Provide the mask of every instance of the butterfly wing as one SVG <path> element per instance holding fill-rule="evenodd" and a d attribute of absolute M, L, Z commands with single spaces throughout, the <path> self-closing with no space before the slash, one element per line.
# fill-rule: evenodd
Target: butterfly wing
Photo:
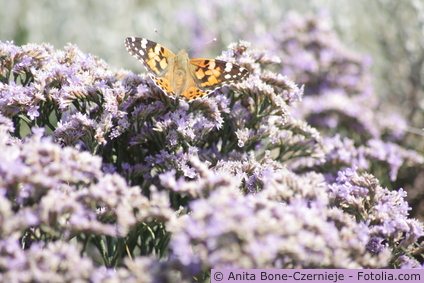
<path fill-rule="evenodd" d="M 235 64 L 220 60 L 212 59 L 198 58 L 189 60 L 189 70 L 191 74 L 187 79 L 186 89 L 181 94 L 185 99 L 190 100 L 202 97 L 211 93 L 224 85 L 233 83 L 241 80 L 248 75 L 247 70 Z M 175 96 L 171 83 L 172 76 L 170 76 L 176 55 L 168 49 L 157 43 L 144 38 L 132 37 L 128 37 L 125 41 L 125 45 L 129 53 L 134 56 L 143 63 L 154 83 L 162 90 L 169 95 Z"/>
<path fill-rule="evenodd" d="M 155 42 L 148 40 L 144 38 L 132 37 L 127 37 L 125 41 L 125 45 L 127 50 L 130 54 L 138 59 L 144 66 L 149 73 L 149 75 L 156 85 L 162 90 L 169 95 L 174 96 L 173 90 L 170 82 L 166 75 L 169 69 L 169 65 L 173 62 L 170 62 L 176 55 L 171 51 L 163 46 Z"/>
<path fill-rule="evenodd" d="M 173 52 L 161 45 L 155 42 L 148 40 L 144 38 L 132 37 L 128 37 L 125 41 L 125 45 L 128 52 L 132 55 L 136 57 L 146 67 L 147 71 L 152 73 L 158 76 L 163 74 L 168 68 L 169 64 L 169 60 L 176 56 Z"/>
<path fill-rule="evenodd" d="M 170 96 L 175 96 L 175 94 L 174 90 L 171 85 L 169 79 L 165 77 L 157 77 L 151 74 L 149 74 L 149 77 L 152 79 L 156 86 L 160 88 L 166 94 Z"/>
<path fill-rule="evenodd" d="M 248 71 L 244 68 L 236 64 L 220 60 L 214 59 L 197 58 L 195 59 L 190 59 L 189 63 L 192 67 L 192 75 L 199 89 L 206 95 L 225 85 L 226 85 L 241 81 L 243 79 L 248 75 Z"/>
<path fill-rule="evenodd" d="M 189 78 L 191 79 L 190 83 L 189 81 L 186 88 L 182 94 L 181 94 L 183 98 L 189 101 L 195 99 L 203 97 L 209 94 L 211 92 L 210 91 L 202 89 L 200 89 L 194 81 L 193 78 Z"/>

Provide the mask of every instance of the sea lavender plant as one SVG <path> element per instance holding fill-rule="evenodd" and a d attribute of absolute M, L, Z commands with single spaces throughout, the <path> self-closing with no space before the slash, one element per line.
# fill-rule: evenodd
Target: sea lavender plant
<path fill-rule="evenodd" d="M 424 235 L 422 223 L 408 218 L 408 204 L 403 200 L 405 192 L 391 192 L 379 186 L 378 181 L 371 175 L 361 175 L 352 170 L 338 172 L 339 177 L 334 183 L 326 181 L 324 176 L 315 173 L 298 176 L 277 162 L 268 160 L 261 164 L 254 161 L 242 162 L 229 161 L 219 165 L 212 171 L 205 165 L 193 160 L 202 178 L 188 182 L 181 178 L 176 179 L 174 174 L 165 174 L 161 180 L 168 189 L 192 196 L 201 194 L 206 197 L 190 202 L 191 214 L 182 217 L 171 226 L 174 233 L 171 242 L 172 253 L 188 270 L 196 271 L 214 266 L 228 266 L 252 268 L 265 267 L 342 267 L 346 268 L 363 267 L 386 267 L 391 264 L 400 265 L 400 256 L 417 250 L 417 239 Z M 256 190 L 244 195 L 238 190 L 249 185 Z M 306 241 L 295 241 L 298 236 Z M 345 244 L 332 245 L 336 242 Z M 309 256 L 304 257 L 305 250 Z"/>
<path fill-rule="evenodd" d="M 301 103 L 292 108 L 294 114 L 305 119 L 312 125 L 320 129 L 325 136 L 326 162 L 312 165 L 320 168 L 321 172 L 335 174 L 339 169 L 355 166 L 359 168 L 368 169 L 380 178 L 384 184 L 392 187 L 398 176 L 399 170 L 423 165 L 424 159 L 420 153 L 404 147 L 407 128 L 406 120 L 397 113 L 379 111 L 376 91 L 372 88 L 370 70 L 370 59 L 353 52 L 344 47 L 331 27 L 329 19 L 323 16 L 308 15 L 302 16 L 293 12 L 281 24 L 279 33 L 275 34 L 274 51 L 282 57 L 281 72 L 296 81 L 305 84 L 305 94 Z"/>
<path fill-rule="evenodd" d="M 167 234 L 162 225 L 174 217 L 174 212 L 170 209 L 168 197 L 151 187 L 149 199 L 142 195 L 139 187 L 129 187 L 124 179 L 116 174 L 106 175 L 101 171 L 101 159 L 86 152 L 81 152 L 76 149 L 68 147 L 62 148 L 47 138 L 41 138 L 42 132 L 37 130 L 31 137 L 20 141 L 10 137 L 1 139 L 0 192 L 2 196 L 1 236 L 20 238 L 22 247 L 27 248 L 34 242 L 47 242 L 57 239 L 69 240 L 76 237 L 87 244 L 91 243 L 96 246 L 107 266 L 120 260 L 118 256 L 122 251 L 112 251 L 110 256 L 104 246 L 106 236 L 126 238 L 128 253 L 135 252 L 145 253 L 151 246 L 136 246 L 135 243 L 140 234 L 130 234 L 135 230 L 139 231 L 150 230 L 152 234 L 157 233 Z M 3 129 L 2 136 L 8 136 L 7 132 Z"/>
<path fill-rule="evenodd" d="M 419 245 L 416 245 L 418 239 L 424 235 L 423 224 L 417 220 L 408 218 L 410 208 L 408 204 L 405 200 L 406 192 L 401 189 L 397 191 L 390 191 L 381 187 L 378 180 L 373 176 L 369 174 L 359 174 L 355 170 L 347 169 L 349 170 L 340 171 L 335 182 L 329 186 L 330 196 L 337 206 L 352 213 L 356 218 L 366 222 L 370 229 L 370 240 L 367 248 L 375 253 L 380 253 L 384 247 L 391 247 L 392 253 L 398 255 L 391 259 L 391 264 L 402 267 L 405 264 L 411 267 L 420 267 L 419 262 L 411 258 L 410 263 L 415 262 L 414 265 L 405 263 L 405 253 L 418 256 L 420 252 Z"/>
<path fill-rule="evenodd" d="M 328 189 L 323 177 L 318 174 L 312 175 L 306 175 L 301 178 L 283 168 L 279 168 L 278 164 L 270 160 L 261 165 L 252 160 L 248 162 L 226 162 L 217 166 L 217 172 L 208 172 L 206 166 L 198 165 L 202 179 L 186 183 L 182 178 L 177 179 L 172 175 L 164 175 L 162 179 L 167 188 L 187 194 L 196 194 L 209 192 L 213 189 L 219 191 L 228 191 L 227 186 L 233 186 L 242 187 L 246 184 L 254 185 L 255 190 L 261 189 L 260 195 L 265 196 L 273 201 L 295 202 L 308 200 L 308 206 L 327 207 L 332 203 L 338 207 L 330 208 L 326 219 L 331 219 L 338 227 L 343 223 L 357 219 L 362 227 L 355 231 L 343 230 L 349 238 L 354 233 L 362 235 L 362 240 L 369 243 L 365 244 L 367 252 L 384 257 L 385 259 L 370 259 L 368 255 L 363 254 L 366 259 L 381 267 L 386 266 L 391 262 L 398 266 L 402 266 L 401 260 L 396 257 L 390 258 L 389 250 L 395 251 L 404 250 L 399 243 L 405 244 L 412 251 L 418 252 L 414 243 L 423 233 L 422 224 L 414 220 L 408 219 L 408 207 L 403 198 L 405 192 L 390 192 L 386 189 L 381 188 L 375 178 L 369 175 L 361 177 L 353 171 L 340 172 L 336 183 L 330 185 Z M 209 246 L 210 242 L 224 242 L 229 245 L 228 240 L 214 239 L 221 236 L 217 231 L 216 227 L 234 227 L 232 231 L 218 229 L 224 238 L 234 234 L 231 238 L 236 242 L 243 242 L 252 237 L 246 237 L 247 231 L 242 227 L 259 227 L 263 231 L 264 225 L 254 225 L 251 219 L 261 212 L 245 215 L 245 220 L 248 224 L 240 225 L 244 218 L 238 213 L 244 213 L 243 209 L 237 209 L 233 212 L 234 198 L 243 197 L 240 193 L 226 197 L 224 192 L 207 210 L 208 199 L 202 200 L 200 204 L 192 208 L 194 214 L 195 208 L 199 209 L 199 218 L 190 213 L 183 225 L 176 228 L 182 234 L 173 238 L 171 245 L 175 248 L 174 253 L 191 268 L 197 264 L 205 264 L 226 266 L 230 265 L 239 266 L 245 264 L 249 268 L 264 266 L 265 262 L 256 263 L 261 260 L 257 254 L 250 254 L 242 251 L 236 256 L 230 256 L 235 250 L 227 251 L 228 245 L 222 246 L 222 252 L 219 247 Z M 208 238 L 207 234 L 196 234 L 200 227 L 210 227 L 214 223 L 211 229 L 211 236 L 214 240 Z M 354 206 L 350 207 L 338 197 L 327 192 L 336 192 L 346 199 L 350 199 Z M 274 253 L 262 250 L 266 246 L 263 242 L 260 246 L 263 256 Z M 225 213 L 227 208 L 229 213 L 237 213 L 234 217 L 235 225 L 230 224 L 232 216 Z M 192 241 L 196 243 L 194 253 L 186 245 Z M 278 236 L 271 244 L 270 249 L 275 251 Z M 312 262 L 305 263 L 301 266 L 315 266 Z M 365 264 L 364 258 L 356 258 L 361 264 Z M 342 261 L 331 263 L 332 267 L 338 266 Z M 416 260 L 411 259 L 415 267 L 420 266 Z M 278 262 L 279 258 L 274 258 L 270 266 L 275 266 L 274 260 Z M 365 201 L 361 198 L 370 196 L 372 200 Z M 264 210 L 262 202 L 261 205 L 251 205 Z M 233 179 L 227 173 L 233 173 L 237 178 Z M 217 258 L 215 263 L 210 263 L 210 258 Z M 391 213 L 398 215 L 402 217 L 391 217 Z M 287 223 L 284 227 L 290 227 L 294 224 Z M 342 211 L 349 211 L 350 217 Z M 216 215 L 222 211 L 225 216 Z M 302 207 L 303 214 L 308 209 Z M 198 259 L 199 255 L 203 255 L 204 259 Z M 177 238 L 179 239 L 175 244 L 173 240 Z M 364 203 L 368 204 L 364 207 L 360 208 Z M 215 223 L 220 218 L 222 222 Z M 201 235 L 206 238 L 196 238 Z M 314 264 L 324 264 L 320 261 Z M 305 250 L 305 246 L 298 250 Z M 257 201 L 258 194 L 254 196 Z M 289 252 L 294 257 L 298 256 Z M 384 235 L 380 233 L 390 233 Z"/>
<path fill-rule="evenodd" d="M 334 172 L 336 179 L 311 169 L 325 161 L 324 157 L 330 152 L 339 152 L 351 141 L 338 138 L 330 149 L 318 130 L 291 114 L 291 107 L 302 98 L 303 88 L 273 70 L 280 60 L 264 51 L 254 50 L 245 42 L 234 43 L 219 58 L 245 66 L 251 74 L 248 80 L 221 89 L 209 97 L 189 102 L 165 96 L 146 76 L 123 70 L 114 71 L 103 61 L 68 44 L 62 52 L 47 45 L 28 45 L 19 47 L 9 42 L 0 44 L 1 69 L 0 114 L 0 279 L 20 281 L 64 280 L 127 282 L 186 282 L 207 280 L 208 268 L 224 266 L 253 267 L 403 267 L 416 262 L 420 255 L 414 250 L 422 233 L 422 224 L 409 218 L 402 191 L 390 193 L 378 185 L 372 176 L 358 173 Z M 350 166 L 349 160 L 357 159 L 360 165 L 367 151 L 359 151 L 340 160 Z M 369 199 L 366 212 L 356 205 Z M 68 269 L 76 262 L 82 262 L 77 271 Z M 48 272 L 40 273 L 44 261 Z M 56 261 L 63 258 L 63 267 Z M 357 186 L 361 193 L 355 196 Z"/>

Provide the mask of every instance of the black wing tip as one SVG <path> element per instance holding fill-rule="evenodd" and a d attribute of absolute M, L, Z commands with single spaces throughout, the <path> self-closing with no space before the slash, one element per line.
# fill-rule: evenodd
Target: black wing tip
<path fill-rule="evenodd" d="M 137 37 L 130 36 L 125 38 L 125 43 L 127 43 L 134 42 L 136 38 Z"/>
<path fill-rule="evenodd" d="M 125 38 L 125 43 L 132 43 L 143 40 L 143 38 L 134 36 L 129 36 Z"/>

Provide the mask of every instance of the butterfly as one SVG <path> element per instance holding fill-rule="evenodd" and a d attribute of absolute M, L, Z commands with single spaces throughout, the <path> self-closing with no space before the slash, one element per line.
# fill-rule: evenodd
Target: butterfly
<path fill-rule="evenodd" d="M 143 38 L 133 37 L 128 37 L 125 41 L 125 45 L 128 52 L 142 62 L 147 70 L 150 77 L 157 86 L 166 94 L 173 97 L 181 97 L 189 101 L 195 99 L 203 97 L 228 84 L 239 82 L 248 75 L 248 70 L 233 63 L 215 59 L 198 58 L 190 59 L 186 51 L 182 50 L 175 54 L 171 51 L 158 43 Z"/>

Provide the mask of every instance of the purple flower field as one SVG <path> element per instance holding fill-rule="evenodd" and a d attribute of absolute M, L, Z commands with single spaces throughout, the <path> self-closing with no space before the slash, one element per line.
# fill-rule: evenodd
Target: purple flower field
<path fill-rule="evenodd" d="M 266 39 L 267 49 L 259 45 L 265 38 L 236 38 L 217 58 L 246 68 L 250 74 L 247 79 L 219 89 L 205 98 L 187 101 L 165 95 L 140 68 L 133 71 L 117 68 L 101 58 L 82 51 L 77 45 L 69 44 L 59 49 L 47 43 L 16 44 L 7 40 L 0 41 L 0 282 L 208 282 L 210 269 L 216 267 L 260 268 L 424 268 L 424 229 L 422 209 L 424 194 L 424 150 L 408 130 L 411 120 L 402 113 L 384 107 L 373 82 L 371 57 L 349 50 L 322 16 L 288 14 Z M 186 15 L 186 27 L 195 29 L 197 17 Z"/>

